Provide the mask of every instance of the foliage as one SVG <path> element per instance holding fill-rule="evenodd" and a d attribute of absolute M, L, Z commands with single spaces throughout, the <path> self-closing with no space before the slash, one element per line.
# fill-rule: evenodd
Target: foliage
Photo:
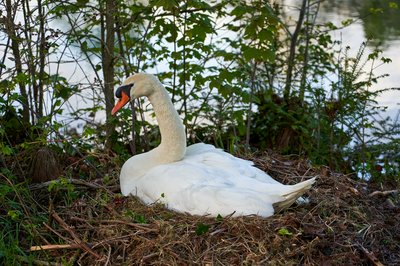
<path fill-rule="evenodd" d="M 84 149 L 109 148 L 126 158 L 130 153 L 141 153 L 159 144 L 159 133 L 146 100 L 142 99 L 118 113 L 116 118 L 110 116 L 109 110 L 114 100 L 112 88 L 133 72 L 155 72 L 171 94 L 174 103 L 183 119 L 190 143 L 201 141 L 209 142 L 233 152 L 241 148 L 276 149 L 283 153 L 303 154 L 316 164 L 324 164 L 338 170 L 352 172 L 380 161 L 382 156 L 375 153 L 377 146 L 391 150 L 397 144 L 391 140 L 391 132 L 382 130 L 392 123 L 396 129 L 398 121 L 374 121 L 379 110 L 375 99 L 386 89 L 372 90 L 371 86 L 385 76 L 374 76 L 374 71 L 379 62 L 389 63 L 390 59 L 381 57 L 379 49 L 365 56 L 366 42 L 355 56 L 349 55 L 348 48 L 331 38 L 330 31 L 349 25 L 354 20 L 348 20 L 339 25 L 315 23 L 320 3 L 302 2 L 294 30 L 289 27 L 284 9 L 278 4 L 272 5 L 265 1 L 203 1 L 199 0 L 175 1 L 134 1 L 126 2 L 106 0 L 61 2 L 56 0 L 30 3 L 42 8 L 33 8 L 28 19 L 18 24 L 11 15 L 16 12 L 26 12 L 27 2 L 22 0 L 21 6 L 2 3 L 6 11 L 4 21 L 10 26 L 2 29 L 2 34 L 8 41 L 8 57 L 4 56 L 1 66 L 0 99 L 1 126 L 0 137 L 0 151 L 8 157 L 21 147 L 39 142 L 43 145 L 68 139 L 70 143 L 63 143 L 61 152 L 69 152 L 71 143 Z M 71 75 L 79 74 L 77 80 L 68 79 L 62 70 L 66 60 L 77 67 Z M 377 135 L 387 137 L 390 141 L 382 143 Z M 27 44 L 33 40 L 40 45 L 33 47 Z M 392 3 L 388 8 L 394 12 L 396 6 Z M 395 161 L 399 159 L 394 154 L 390 159 Z M 379 6 L 369 12 L 377 13 Z M 109 14 L 117 14 L 111 21 Z M 357 156 L 355 150 L 362 152 Z"/>
<path fill-rule="evenodd" d="M 3 265 L 17 265 L 22 260 L 26 262 L 32 261 L 32 257 L 27 254 L 21 247 L 33 242 L 37 235 L 36 228 L 42 224 L 47 218 L 45 214 L 40 210 L 36 209 L 37 205 L 27 205 L 26 202 L 32 201 L 32 196 L 26 187 L 26 183 L 22 183 L 16 184 L 16 177 L 4 168 L 1 168 L 0 177 L 0 233 L 2 236 L 0 239 L 0 263 Z"/>

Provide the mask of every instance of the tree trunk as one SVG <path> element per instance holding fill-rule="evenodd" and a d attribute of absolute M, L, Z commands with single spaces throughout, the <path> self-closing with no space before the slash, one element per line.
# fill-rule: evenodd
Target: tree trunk
<path fill-rule="evenodd" d="M 35 26 L 30 25 L 32 13 L 30 9 L 30 5 L 29 0 L 22 0 L 21 3 L 24 20 L 24 24 L 23 31 L 25 38 L 26 43 L 25 50 L 27 60 L 26 61 L 27 72 L 29 75 L 30 82 L 26 89 L 27 91 L 28 98 L 30 109 L 30 115 L 31 123 L 34 124 L 37 120 L 35 116 L 37 113 L 37 96 L 36 67 L 36 60 L 32 50 L 35 46 L 36 42 L 34 42 L 32 38 L 32 34 L 34 34 L 31 29 Z"/>
<path fill-rule="evenodd" d="M 250 150 L 250 136 L 252 116 L 252 109 L 253 99 L 255 92 L 256 80 L 257 62 L 255 61 L 253 65 L 253 67 L 251 75 L 251 83 L 250 94 L 249 107 L 247 115 L 246 135 L 246 140 L 245 144 L 247 149 Z"/>
<path fill-rule="evenodd" d="M 7 14 L 6 23 L 6 29 L 7 33 L 11 39 L 11 46 L 13 53 L 15 62 L 16 72 L 20 76 L 18 84 L 20 89 L 21 96 L 22 112 L 22 117 L 24 125 L 28 125 L 30 120 L 29 117 L 29 108 L 28 97 L 25 83 L 22 76 L 23 74 L 22 64 L 20 52 L 19 48 L 20 44 L 20 39 L 16 36 L 15 25 L 13 19 L 15 16 L 12 11 L 12 5 L 11 0 L 6 0 L 6 10 Z"/>
<path fill-rule="evenodd" d="M 42 6 L 42 1 L 38 0 L 38 13 L 40 26 L 39 30 L 40 38 L 39 36 L 40 41 L 39 50 L 39 57 L 38 90 L 38 106 L 37 115 L 39 119 L 43 116 L 44 86 L 45 63 L 46 51 L 46 44 L 44 23 L 45 23 L 44 9 Z"/>
<path fill-rule="evenodd" d="M 305 45 L 304 52 L 303 56 L 304 56 L 302 71 L 301 75 L 300 84 L 299 98 L 302 103 L 304 100 L 307 83 L 308 64 L 309 62 L 309 50 L 310 40 L 318 13 L 319 12 L 320 2 L 315 3 L 316 7 L 314 11 L 313 12 L 313 17 L 311 22 L 310 16 L 311 16 L 310 12 L 310 7 L 311 5 L 310 0 L 306 0 L 308 1 L 306 9 L 307 14 L 306 15 L 306 22 L 307 24 L 305 32 Z"/>
<path fill-rule="evenodd" d="M 114 17 L 116 13 L 116 2 L 113 0 L 106 0 L 106 4 L 102 14 L 103 19 L 102 28 L 102 62 L 104 81 L 104 85 L 103 90 L 105 98 L 106 108 L 106 148 L 109 149 L 113 146 L 114 142 L 112 136 L 115 131 L 115 125 L 111 121 L 112 118 L 111 111 L 115 103 L 114 96 L 114 68 L 113 64 L 114 58 L 115 25 L 115 21 Z M 104 19 L 104 15 L 105 17 L 105 22 Z"/>
<path fill-rule="evenodd" d="M 295 56 L 297 42 L 298 38 L 303 22 L 306 9 L 306 5 L 308 0 L 303 0 L 299 15 L 299 18 L 297 22 L 296 28 L 291 37 L 289 54 L 288 61 L 288 67 L 286 75 L 286 82 L 284 90 L 284 99 L 286 103 L 288 103 L 290 95 L 291 88 L 293 75 L 293 71 Z"/>

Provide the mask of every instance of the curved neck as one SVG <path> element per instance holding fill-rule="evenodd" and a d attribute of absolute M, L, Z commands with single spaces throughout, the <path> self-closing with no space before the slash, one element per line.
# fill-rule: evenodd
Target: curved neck
<path fill-rule="evenodd" d="M 186 151 L 186 133 L 182 121 L 173 105 L 167 92 L 161 83 L 157 83 L 153 85 L 157 87 L 154 93 L 148 96 L 148 98 L 153 107 L 159 125 L 161 136 L 161 144 L 155 149 L 157 152 L 157 158 L 159 162 L 166 163 L 177 161 L 181 160 L 184 156 Z"/>

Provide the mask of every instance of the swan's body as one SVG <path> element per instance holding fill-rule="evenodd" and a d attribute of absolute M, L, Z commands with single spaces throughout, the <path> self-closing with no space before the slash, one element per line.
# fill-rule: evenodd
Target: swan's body
<path fill-rule="evenodd" d="M 234 213 L 235 216 L 255 214 L 266 217 L 273 215 L 274 209 L 282 209 L 289 206 L 314 184 L 315 178 L 293 185 L 284 185 L 278 182 L 259 169 L 254 167 L 252 162 L 235 157 L 211 145 L 201 143 L 192 145 L 186 148 L 186 137 L 183 125 L 164 87 L 154 76 L 146 74 L 137 74 L 128 78 L 120 89 L 130 94 L 129 100 L 146 95 L 154 109 L 161 133 L 162 139 L 161 144 L 156 148 L 148 152 L 131 157 L 122 167 L 120 177 L 121 193 L 126 196 L 130 194 L 138 197 L 146 204 L 161 202 L 165 204 L 167 208 L 180 212 L 185 212 L 197 215 L 228 215 Z M 128 99 L 123 101 L 115 107 L 114 113 L 125 104 Z"/>

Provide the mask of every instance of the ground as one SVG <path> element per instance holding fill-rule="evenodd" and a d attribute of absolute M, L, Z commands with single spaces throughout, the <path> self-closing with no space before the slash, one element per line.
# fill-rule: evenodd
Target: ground
<path fill-rule="evenodd" d="M 25 243 L 25 248 L 35 255 L 35 263 L 45 265 L 49 263 L 68 265 L 135 265 L 139 264 L 176 265 L 255 265 L 400 265 L 400 201 L 397 184 L 380 185 L 354 180 L 351 176 L 335 173 L 324 167 L 313 167 L 305 160 L 294 157 L 264 153 L 250 156 L 257 166 L 266 171 L 276 179 L 286 184 L 296 183 L 314 176 L 318 177 L 316 184 L 305 196 L 308 202 L 294 205 L 290 208 L 269 218 L 250 216 L 237 218 L 227 217 L 210 218 L 182 214 L 167 210 L 160 205 L 145 206 L 134 197 L 122 197 L 118 188 L 118 165 L 110 172 L 109 178 L 78 178 L 82 173 L 91 171 L 90 166 L 83 160 L 65 160 L 66 164 L 74 165 L 68 172 L 75 177 L 57 191 L 49 189 L 49 182 L 30 186 L 33 196 L 37 201 L 48 205 L 43 208 L 49 212 L 49 220 L 36 230 L 39 234 L 33 243 Z M 109 163 L 111 159 L 105 158 L 105 163 Z M 395 191 L 384 193 L 380 192 L 389 190 Z"/>

